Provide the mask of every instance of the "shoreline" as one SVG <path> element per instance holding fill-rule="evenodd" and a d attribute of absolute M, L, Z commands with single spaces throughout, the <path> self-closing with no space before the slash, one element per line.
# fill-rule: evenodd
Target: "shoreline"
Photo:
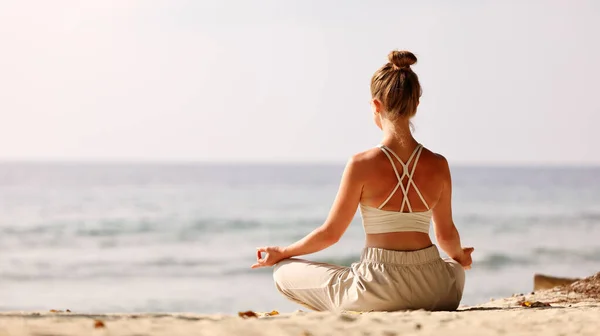
<path fill-rule="evenodd" d="M 600 328 L 600 274 L 566 285 L 525 294 L 519 294 L 473 306 L 462 306 L 455 312 L 430 312 L 422 310 L 393 312 L 310 312 L 298 311 L 291 313 L 242 311 L 238 314 L 144 313 L 83 314 L 76 312 L 51 311 L 47 312 L 0 312 L 0 336 L 58 336 L 103 335 L 120 336 L 165 335 L 241 335 L 245 336 L 262 335 L 272 336 L 377 335 L 393 336 L 408 335 L 538 335 L 552 336 L 565 335 L 597 335 Z"/>

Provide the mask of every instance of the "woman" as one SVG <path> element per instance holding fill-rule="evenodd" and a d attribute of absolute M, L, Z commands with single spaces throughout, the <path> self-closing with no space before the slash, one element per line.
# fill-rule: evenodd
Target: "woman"
<path fill-rule="evenodd" d="M 410 119 L 416 114 L 421 91 L 418 77 L 411 67 L 418 59 L 409 51 L 393 51 L 388 56 L 389 62 L 375 72 L 371 80 L 372 110 L 375 123 L 383 132 L 383 139 L 377 147 L 355 155 L 347 162 L 336 199 L 325 223 L 297 242 L 287 247 L 274 246 L 258 248 L 255 268 L 275 265 L 274 278 L 277 289 L 289 299 L 314 310 L 390 311 L 412 309 L 439 310 L 454 310 L 459 306 L 465 282 L 464 269 L 470 269 L 472 248 L 463 248 L 452 218 L 451 201 L 452 184 L 448 163 L 444 157 L 425 148 L 414 139 L 410 130 Z M 339 240 L 353 219 L 357 208 L 361 211 L 366 238 L 360 261 L 346 267 L 308 261 L 292 257 L 314 253 L 329 247 Z M 441 259 L 439 252 L 429 237 L 429 226 L 432 218 L 438 243 L 451 259 Z"/>

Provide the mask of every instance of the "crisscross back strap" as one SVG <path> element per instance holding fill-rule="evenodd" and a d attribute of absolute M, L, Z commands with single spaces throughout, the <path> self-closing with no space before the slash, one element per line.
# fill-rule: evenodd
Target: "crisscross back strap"
<path fill-rule="evenodd" d="M 412 208 L 408 197 L 408 193 L 411 187 L 412 186 L 425 206 L 429 209 L 429 207 L 415 183 L 414 184 L 413 178 L 419 158 L 423 149 L 423 145 L 418 144 L 405 164 L 397 154 L 383 144 L 378 145 L 378 146 L 388 158 L 392 166 L 398 181 L 398 182 L 393 190 L 387 198 L 378 208 L 379 209 L 383 208 L 393 196 L 400 187 L 404 197 L 401 205 L 400 212 L 404 212 L 405 204 L 408 208 L 409 212 L 412 212 Z M 403 169 L 402 175 L 398 172 L 392 156 L 402 165 Z M 406 186 L 401 182 L 406 176 L 408 179 Z M 414 158 L 414 162 L 411 169 L 408 168 Z"/>

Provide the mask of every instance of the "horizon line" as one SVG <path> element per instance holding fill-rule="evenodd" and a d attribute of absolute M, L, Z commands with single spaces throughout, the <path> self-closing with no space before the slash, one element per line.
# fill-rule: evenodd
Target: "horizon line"
<path fill-rule="evenodd" d="M 64 164 L 87 165 L 101 164 L 108 165 L 218 165 L 267 165 L 290 166 L 288 165 L 307 166 L 311 165 L 320 166 L 342 166 L 346 164 L 346 160 L 237 160 L 233 159 L 225 160 L 175 159 L 107 159 L 103 158 L 95 159 L 61 159 L 55 158 L 51 159 L 15 158 L 0 158 L 0 165 L 7 164 Z M 453 167 L 510 168 L 547 168 L 600 168 L 600 162 L 546 162 L 542 161 L 536 162 L 520 162 L 516 161 L 498 162 L 482 162 L 470 161 L 454 162 L 450 161 L 450 166 Z"/>

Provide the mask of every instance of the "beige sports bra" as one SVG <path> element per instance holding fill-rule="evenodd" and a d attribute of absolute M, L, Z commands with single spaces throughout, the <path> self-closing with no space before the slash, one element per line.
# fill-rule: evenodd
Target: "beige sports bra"
<path fill-rule="evenodd" d="M 398 180 L 397 184 L 385 201 L 377 208 L 372 207 L 360 204 L 360 211 L 362 216 L 365 233 L 369 234 L 373 234 L 395 232 L 420 232 L 428 234 L 432 212 L 413 180 L 413 176 L 420 156 L 424 147 L 419 143 L 405 164 L 394 152 L 384 145 L 381 144 L 377 146 L 383 151 L 390 161 Z M 412 186 L 425 206 L 429 210 L 422 212 L 413 212 L 408 196 L 408 192 Z M 399 188 L 402 192 L 404 197 L 399 211 L 382 210 Z M 403 173 L 400 175 L 391 156 L 394 156 L 403 168 Z M 402 180 L 407 176 L 408 182 L 404 185 Z M 409 167 L 414 158 L 414 163 L 411 170 Z M 403 212 L 406 204 L 409 212 Z"/>

